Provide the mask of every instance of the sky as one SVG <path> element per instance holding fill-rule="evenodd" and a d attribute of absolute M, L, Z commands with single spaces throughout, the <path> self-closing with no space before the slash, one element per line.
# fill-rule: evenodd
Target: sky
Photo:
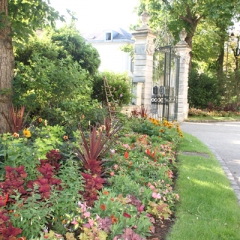
<path fill-rule="evenodd" d="M 128 31 L 131 24 L 136 24 L 138 20 L 137 14 L 133 13 L 134 9 L 138 4 L 140 0 L 50 0 L 51 6 L 55 8 L 61 15 L 69 16 L 66 10 L 67 9 L 75 13 L 77 19 L 76 26 L 78 30 L 82 33 L 92 32 L 109 28 L 115 28 L 120 27 Z"/>

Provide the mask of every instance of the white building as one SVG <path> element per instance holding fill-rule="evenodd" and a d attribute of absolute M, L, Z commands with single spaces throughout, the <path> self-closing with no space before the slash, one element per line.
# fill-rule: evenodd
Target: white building
<path fill-rule="evenodd" d="M 132 61 L 129 53 L 126 53 L 121 50 L 120 47 L 128 43 L 131 44 L 135 42 L 132 39 L 132 34 L 120 28 L 116 29 L 106 29 L 102 31 L 89 34 L 84 34 L 83 37 L 97 49 L 100 55 L 101 63 L 99 70 L 104 71 L 123 72 L 128 72 L 128 76 L 132 76 Z"/>

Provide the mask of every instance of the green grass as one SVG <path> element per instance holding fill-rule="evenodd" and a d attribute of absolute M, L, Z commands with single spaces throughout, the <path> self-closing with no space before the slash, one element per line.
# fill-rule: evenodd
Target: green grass
<path fill-rule="evenodd" d="M 176 221 L 167 237 L 167 240 L 240 240 L 240 207 L 237 202 L 237 198 L 230 184 L 223 171 L 221 166 L 209 149 L 196 138 L 189 134 L 184 133 L 184 138 L 179 148 L 178 163 L 178 176 L 176 184 L 176 190 L 180 196 L 180 201 L 176 208 Z M 201 152 L 207 153 L 209 156 L 208 158 L 197 155 Z M 197 153 L 195 155 L 184 155 L 183 153 L 188 151 Z"/>
<path fill-rule="evenodd" d="M 187 120 L 184 121 L 238 121 L 240 120 L 240 116 L 225 117 L 213 116 L 189 116 Z"/>

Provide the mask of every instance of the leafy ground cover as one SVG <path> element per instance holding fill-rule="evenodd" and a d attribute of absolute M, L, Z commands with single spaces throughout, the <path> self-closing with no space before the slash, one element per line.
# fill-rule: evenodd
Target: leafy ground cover
<path fill-rule="evenodd" d="M 229 181 L 226 177 L 219 163 L 207 147 L 196 138 L 189 134 L 184 133 L 184 138 L 179 147 L 178 162 L 177 166 L 178 170 L 178 174 L 176 184 L 176 190 L 181 197 L 179 202 L 176 206 L 176 220 L 167 238 L 168 240 L 191 239 L 217 239 L 236 240 L 240 239 L 240 208 L 237 202 L 237 198 L 232 189 Z"/>
<path fill-rule="evenodd" d="M 4 134 L 0 140 L 0 161 L 1 165 L 0 198 L 0 239 L 87 239 L 137 239 L 150 239 L 154 237 L 155 227 L 164 225 L 164 220 L 172 218 L 176 203 L 179 199 L 178 193 L 173 190 L 173 186 L 176 169 L 176 147 L 183 135 L 178 124 L 165 121 L 161 122 L 137 113 L 130 119 L 113 122 L 106 119 L 102 124 L 93 126 L 84 124 L 69 137 L 60 126 L 48 126 L 46 121 L 40 119 L 29 128 L 10 134 Z"/>

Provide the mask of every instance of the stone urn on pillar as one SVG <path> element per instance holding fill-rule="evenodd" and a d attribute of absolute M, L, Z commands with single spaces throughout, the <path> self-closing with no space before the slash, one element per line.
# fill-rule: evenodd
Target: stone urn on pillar
<path fill-rule="evenodd" d="M 150 19 L 150 15 L 145 11 L 141 14 L 142 28 L 146 27 L 144 28 L 148 28 L 148 23 Z"/>

